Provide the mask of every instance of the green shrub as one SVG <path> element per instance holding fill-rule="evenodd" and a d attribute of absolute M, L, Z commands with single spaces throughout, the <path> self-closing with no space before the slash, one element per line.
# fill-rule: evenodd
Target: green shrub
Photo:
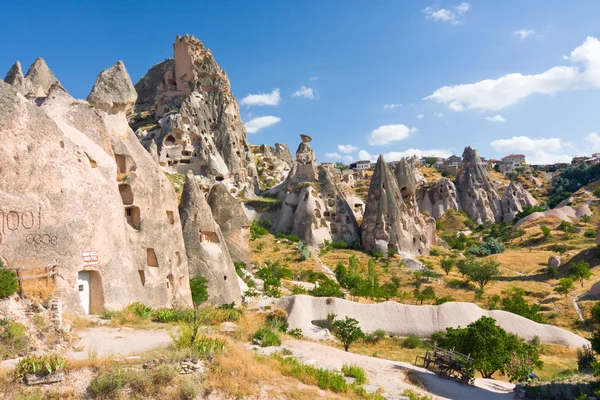
<path fill-rule="evenodd" d="M 555 279 L 558 275 L 558 268 L 555 266 L 548 266 L 546 270 L 547 274 L 551 279 Z"/>
<path fill-rule="evenodd" d="M 195 277 L 190 279 L 190 286 L 193 303 L 196 305 L 206 302 L 208 299 L 208 280 L 203 277 Z"/>
<path fill-rule="evenodd" d="M 163 308 L 154 310 L 152 314 L 152 319 L 157 322 L 165 323 L 170 322 L 178 322 L 193 319 L 193 310 L 186 310 L 167 308 Z"/>
<path fill-rule="evenodd" d="M 264 225 L 264 223 L 260 224 L 256 221 L 252 221 L 250 228 L 250 235 L 251 239 L 257 239 L 263 236 L 268 234 L 268 230 L 263 226 L 260 225 Z"/>
<path fill-rule="evenodd" d="M 12 270 L 6 269 L 0 259 L 0 299 L 5 298 L 19 291 L 19 287 L 16 272 Z"/>
<path fill-rule="evenodd" d="M 404 339 L 400 345 L 404 348 L 410 349 L 414 349 L 422 346 L 422 342 L 420 338 L 414 335 L 410 335 Z"/>
<path fill-rule="evenodd" d="M 227 345 L 227 341 L 223 339 L 217 338 L 212 338 L 207 336 L 201 335 L 196 340 L 194 344 L 193 349 L 194 353 L 200 356 L 205 357 L 217 354 L 221 352 L 225 349 Z"/>
<path fill-rule="evenodd" d="M 303 333 L 301 328 L 294 328 L 296 329 L 289 330 L 287 333 L 291 336 L 297 339 L 302 339 L 303 337 Z"/>
<path fill-rule="evenodd" d="M 383 254 L 381 252 L 377 251 L 372 250 L 374 251 L 371 252 L 371 256 L 376 259 L 379 259 L 383 257 Z"/>
<path fill-rule="evenodd" d="M 241 278 L 245 278 L 244 270 L 245 270 L 247 266 L 246 265 L 244 262 L 236 261 L 234 261 L 234 265 L 236 270 L 236 274 Z"/>
<path fill-rule="evenodd" d="M 313 296 L 318 297 L 337 297 L 342 298 L 344 295 L 339 285 L 333 279 L 328 279 L 324 281 L 318 286 L 308 292 Z"/>
<path fill-rule="evenodd" d="M 170 384 L 178 375 L 178 371 L 172 365 L 166 364 L 162 364 L 155 368 L 151 372 L 151 381 L 153 385 L 160 386 L 164 386 Z"/>
<path fill-rule="evenodd" d="M 541 308 L 539 304 L 529 304 L 524 298 L 525 294 L 525 290 L 517 287 L 513 287 L 501 292 L 504 296 L 501 300 L 502 310 L 519 315 L 539 323 L 544 323 L 545 321 L 544 315 L 540 311 Z"/>
<path fill-rule="evenodd" d="M 139 302 L 135 302 L 126 306 L 124 310 L 130 312 L 139 317 L 142 319 L 148 319 L 152 314 L 152 308 L 149 307 Z"/>
<path fill-rule="evenodd" d="M 7 322 L 2 333 L 0 335 L 0 359 L 11 358 L 26 353 L 29 348 L 29 340 L 27 331 L 24 325 L 14 322 Z"/>
<path fill-rule="evenodd" d="M 597 230 L 595 229 L 589 229 L 584 232 L 584 237 L 589 238 L 595 238 L 597 235 Z"/>
<path fill-rule="evenodd" d="M 44 375 L 48 375 L 64 369 L 67 363 L 66 359 L 57 355 L 28 355 L 20 360 L 17 365 L 15 372 L 17 376 L 22 377 L 28 374 Z"/>
<path fill-rule="evenodd" d="M 576 229 L 575 228 L 572 223 L 563 220 L 558 227 L 559 230 L 569 233 L 574 233 Z"/>
<path fill-rule="evenodd" d="M 487 256 L 491 254 L 496 254 L 501 253 L 505 251 L 505 246 L 494 238 L 487 238 L 482 244 L 478 245 L 474 245 L 469 248 L 469 253 L 478 256 Z"/>
<path fill-rule="evenodd" d="M 300 259 L 304 261 L 309 259 L 311 256 L 310 249 L 308 245 L 301 241 L 300 240 L 297 244 L 297 248 L 300 254 Z"/>
<path fill-rule="evenodd" d="M 371 344 L 375 344 L 377 343 L 386 336 L 386 332 L 385 331 L 381 329 L 377 329 L 377 330 L 371 333 L 365 335 L 364 339 L 363 339 L 366 343 Z"/>
<path fill-rule="evenodd" d="M 344 320 L 335 320 L 335 315 L 331 324 L 333 333 L 336 338 L 341 341 L 344 347 L 345 351 L 348 351 L 350 344 L 359 339 L 363 338 L 364 334 L 358 324 L 357 320 L 346 316 Z M 330 318 L 328 314 L 328 321 Z"/>
<path fill-rule="evenodd" d="M 87 388 L 87 393 L 93 398 L 116 398 L 119 393 L 134 379 L 132 371 L 120 367 L 116 367 L 108 371 L 93 378 Z"/>
<path fill-rule="evenodd" d="M 578 369 L 580 371 L 593 368 L 596 362 L 595 354 L 590 346 L 584 346 L 577 349 Z"/>
<path fill-rule="evenodd" d="M 448 295 L 440 298 L 436 298 L 434 303 L 435 305 L 439 305 L 443 304 L 447 302 L 452 302 L 456 300 L 451 296 Z"/>
<path fill-rule="evenodd" d="M 307 292 L 306 288 L 305 287 L 301 285 L 296 284 L 292 287 L 291 292 L 293 295 L 306 294 Z"/>
<path fill-rule="evenodd" d="M 300 238 L 296 235 L 283 233 L 279 233 L 274 237 L 281 239 L 286 239 L 290 241 L 295 243 L 299 242 Z"/>
<path fill-rule="evenodd" d="M 548 206 L 545 204 L 541 204 L 543 205 L 534 205 L 536 206 L 527 205 L 523 207 L 522 211 L 516 214 L 514 220 L 513 218 L 513 223 L 515 223 L 519 220 L 535 212 L 542 212 L 548 210 Z"/>
<path fill-rule="evenodd" d="M 366 383 L 366 376 L 365 372 L 362 368 L 357 365 L 352 365 L 344 364 L 342 367 L 342 372 L 345 376 L 350 377 L 355 379 L 354 384 L 361 385 Z"/>
<path fill-rule="evenodd" d="M 281 346 L 281 340 L 278 334 L 267 327 L 263 327 L 256 331 L 252 337 L 252 338 L 261 341 L 261 347 L 277 346 Z"/>

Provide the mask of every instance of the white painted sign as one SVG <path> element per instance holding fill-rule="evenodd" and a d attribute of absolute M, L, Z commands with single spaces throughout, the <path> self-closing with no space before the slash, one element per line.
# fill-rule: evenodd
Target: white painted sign
<path fill-rule="evenodd" d="M 84 265 L 87 266 L 97 266 L 99 263 L 99 259 L 98 252 L 96 251 L 84 251 L 83 254 Z"/>

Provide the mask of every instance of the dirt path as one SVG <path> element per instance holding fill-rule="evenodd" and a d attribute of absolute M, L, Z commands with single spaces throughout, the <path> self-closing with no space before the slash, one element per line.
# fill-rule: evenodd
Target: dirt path
<path fill-rule="evenodd" d="M 164 329 L 138 330 L 126 327 L 94 327 L 76 332 L 79 339 L 72 344 L 72 348 L 63 355 L 71 359 L 86 359 L 92 357 L 109 357 L 114 356 L 121 357 L 129 355 L 138 354 L 159 347 L 167 345 L 172 341 L 168 331 Z"/>
<path fill-rule="evenodd" d="M 429 371 L 404 362 L 391 361 L 372 357 L 345 352 L 341 350 L 317 343 L 297 340 L 283 342 L 283 347 L 290 350 L 301 361 L 307 363 L 313 362 L 322 367 L 329 367 L 340 370 L 343 364 L 356 364 L 364 369 L 372 385 L 380 386 L 386 394 L 401 395 L 404 390 L 408 389 L 431 395 L 436 399 L 466 399 L 493 400 L 510 399 L 514 398 L 514 385 L 506 382 L 489 379 L 476 379 L 475 386 L 468 386 L 440 378 L 435 374 Z M 408 371 L 415 371 L 421 380 L 425 382 L 426 392 L 418 389 L 404 380 Z"/>

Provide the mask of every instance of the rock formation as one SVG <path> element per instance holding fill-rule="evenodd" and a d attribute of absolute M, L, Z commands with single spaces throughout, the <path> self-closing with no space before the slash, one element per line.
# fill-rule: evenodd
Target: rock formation
<path fill-rule="evenodd" d="M 525 206 L 534 206 L 538 204 L 536 200 L 518 183 L 511 182 L 509 186 L 504 191 L 501 200 L 501 207 L 503 215 L 503 221 L 507 223 L 512 222 L 517 214 L 522 211 Z"/>
<path fill-rule="evenodd" d="M 155 65 L 135 86 L 138 93 L 137 114 L 131 119 L 132 125 L 139 128 L 135 133 L 146 149 L 155 141 L 161 167 L 168 172 L 186 173 L 188 169 L 213 181 L 222 181 L 233 186 L 238 190 L 248 189 L 252 193 L 255 189 L 257 174 L 252 155 L 247 142 L 245 128 L 240 116 L 239 107 L 230 89 L 230 83 L 224 70 L 219 67 L 210 51 L 196 38 L 187 35 L 175 38 L 174 57 Z"/>
<path fill-rule="evenodd" d="M 182 225 L 186 251 L 191 277 L 202 276 L 208 280 L 208 286 L 209 302 L 215 304 L 240 303 L 242 294 L 239 285 L 234 265 L 227 248 L 225 238 L 213 217 L 211 209 L 206 200 L 206 195 L 201 189 L 192 171 L 189 171 L 186 175 L 179 211 Z"/>
<path fill-rule="evenodd" d="M 457 188 L 459 192 L 460 204 L 462 208 L 476 224 L 482 224 L 486 222 L 501 222 L 502 210 L 500 202 L 500 197 L 495 190 L 491 179 L 488 172 L 483 165 L 477 151 L 470 147 L 466 147 L 463 153 L 463 162 L 456 179 Z"/>
<path fill-rule="evenodd" d="M 123 97 L 123 93 L 135 93 L 125 67 L 120 63 L 101 73 L 89 97 L 91 103 L 73 99 L 60 85 L 43 61 L 38 58 L 22 82 L 17 65 L 9 78 L 17 91 L 0 81 L 0 204 L 0 255 L 10 267 L 39 267 L 43 273 L 48 265 L 54 265 L 56 289 L 67 311 L 99 313 L 104 309 L 118 309 L 134 301 L 140 301 L 152 307 L 170 307 L 174 304 L 191 304 L 187 263 L 180 222 L 176 211 L 177 199 L 167 179 L 137 140 L 126 122 L 125 111 L 133 107 L 135 96 Z M 36 103 L 31 102 L 17 92 L 36 97 Z"/>
<path fill-rule="evenodd" d="M 296 162 L 292 168 L 288 177 L 282 184 L 272 190 L 272 194 L 278 192 L 283 203 L 274 224 L 275 231 L 296 234 L 302 240 L 311 245 L 321 245 L 325 240 L 334 241 L 342 240 L 349 244 L 353 243 L 360 238 L 359 228 L 355 215 L 355 210 L 351 207 L 346 199 L 346 194 L 339 185 L 335 183 L 331 174 L 327 169 L 317 165 L 316 159 L 313 151 L 309 144 L 311 138 L 306 135 L 301 135 L 301 142 L 296 153 Z M 356 206 L 360 208 L 362 204 L 356 201 Z"/>
<path fill-rule="evenodd" d="M 417 206 L 417 194 L 420 188 L 423 183 L 420 178 L 414 165 L 410 164 L 407 158 L 403 157 L 396 165 L 394 172 L 403 202 L 407 203 L 411 203 L 411 205 Z"/>
<path fill-rule="evenodd" d="M 415 202 L 408 187 L 402 194 L 396 178 L 386 163 L 382 155 L 380 155 L 374 170 L 366 202 L 366 208 L 361 226 L 361 242 L 363 250 L 367 252 L 377 251 L 386 254 L 391 250 L 398 252 L 404 252 L 415 255 L 424 255 L 429 253 L 430 246 L 435 240 L 435 220 L 420 214 Z M 406 201 L 402 200 L 406 195 Z"/>
<path fill-rule="evenodd" d="M 289 148 L 286 144 L 275 143 L 275 148 L 264 144 L 260 146 L 254 146 L 250 145 L 256 163 L 258 180 L 261 189 L 269 189 L 281 183 L 287 178 L 289 173 L 295 162 L 291 155 Z"/>
<path fill-rule="evenodd" d="M 231 195 L 224 184 L 216 183 L 210 190 L 207 199 L 209 205 L 212 211 L 213 218 L 220 228 L 225 238 L 228 250 L 231 256 L 234 261 L 239 261 L 250 264 L 249 240 L 250 234 L 250 223 L 246 215 L 240 202 Z"/>
<path fill-rule="evenodd" d="M 4 80 L 7 83 L 13 86 L 13 89 L 28 98 L 46 97 L 52 85 L 58 83 L 58 81 L 46 64 L 43 58 L 37 58 L 30 67 L 26 75 L 24 77 L 23 75 L 20 63 L 18 61 L 11 67 Z"/>
<path fill-rule="evenodd" d="M 458 211 L 459 207 L 455 185 L 449 178 L 442 178 L 429 188 L 420 190 L 418 202 L 419 210 L 423 213 L 427 212 L 433 218 L 438 219 L 442 217 L 448 210 L 452 209 Z"/>

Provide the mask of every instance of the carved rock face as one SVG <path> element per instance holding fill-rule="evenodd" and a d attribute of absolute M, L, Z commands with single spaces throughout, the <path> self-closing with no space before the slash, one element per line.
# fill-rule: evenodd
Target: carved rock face
<path fill-rule="evenodd" d="M 512 222 L 517 214 L 522 211 L 525 206 L 534 206 L 538 204 L 536 200 L 518 183 L 511 182 L 509 186 L 504 191 L 501 201 L 503 216 L 503 222 Z"/>
<path fill-rule="evenodd" d="M 456 188 L 453 182 L 447 178 L 442 178 L 427 190 L 422 190 L 419 195 L 419 208 L 421 212 L 428 212 L 431 217 L 438 219 L 442 217 L 448 210 L 452 209 L 458 211 L 459 209 L 458 198 Z"/>
<path fill-rule="evenodd" d="M 177 199 L 168 181 L 129 129 L 123 110 L 95 107 L 84 101 L 76 101 L 56 82 L 49 87 L 39 107 L 19 95 L 7 85 L 0 81 L 0 167 L 1 171 L 0 200 L 4 217 L 0 254 L 9 266 L 39 266 L 56 265 L 55 283 L 66 310 L 80 312 L 87 308 L 92 313 L 107 309 L 119 309 L 132 302 L 139 301 L 156 308 L 191 303 L 187 263 L 177 211 Z M 50 75 L 40 65 L 34 79 L 42 88 Z M 105 101 L 119 102 L 118 93 L 105 93 Z"/>
<path fill-rule="evenodd" d="M 179 211 L 183 229 L 183 234 L 191 277 L 202 276 L 208 280 L 208 287 L 209 301 L 214 304 L 240 303 L 242 295 L 234 265 L 228 251 L 225 238 L 218 224 L 214 220 L 211 209 L 206 200 L 206 196 L 200 188 L 193 173 L 189 171 L 186 175 Z"/>
<path fill-rule="evenodd" d="M 166 171 L 184 173 L 190 170 L 211 180 L 225 183 L 239 190 L 249 189 L 253 193 L 256 184 L 257 172 L 247 140 L 245 128 L 240 116 L 239 107 L 230 90 L 230 84 L 226 73 L 219 67 L 210 51 L 196 38 L 187 35 L 177 38 L 174 47 L 174 58 L 155 65 L 135 86 L 140 98 L 136 107 L 142 121 L 149 120 L 135 133 L 146 148 L 156 141 L 160 166 Z M 141 125 L 138 118 L 136 124 Z"/>

